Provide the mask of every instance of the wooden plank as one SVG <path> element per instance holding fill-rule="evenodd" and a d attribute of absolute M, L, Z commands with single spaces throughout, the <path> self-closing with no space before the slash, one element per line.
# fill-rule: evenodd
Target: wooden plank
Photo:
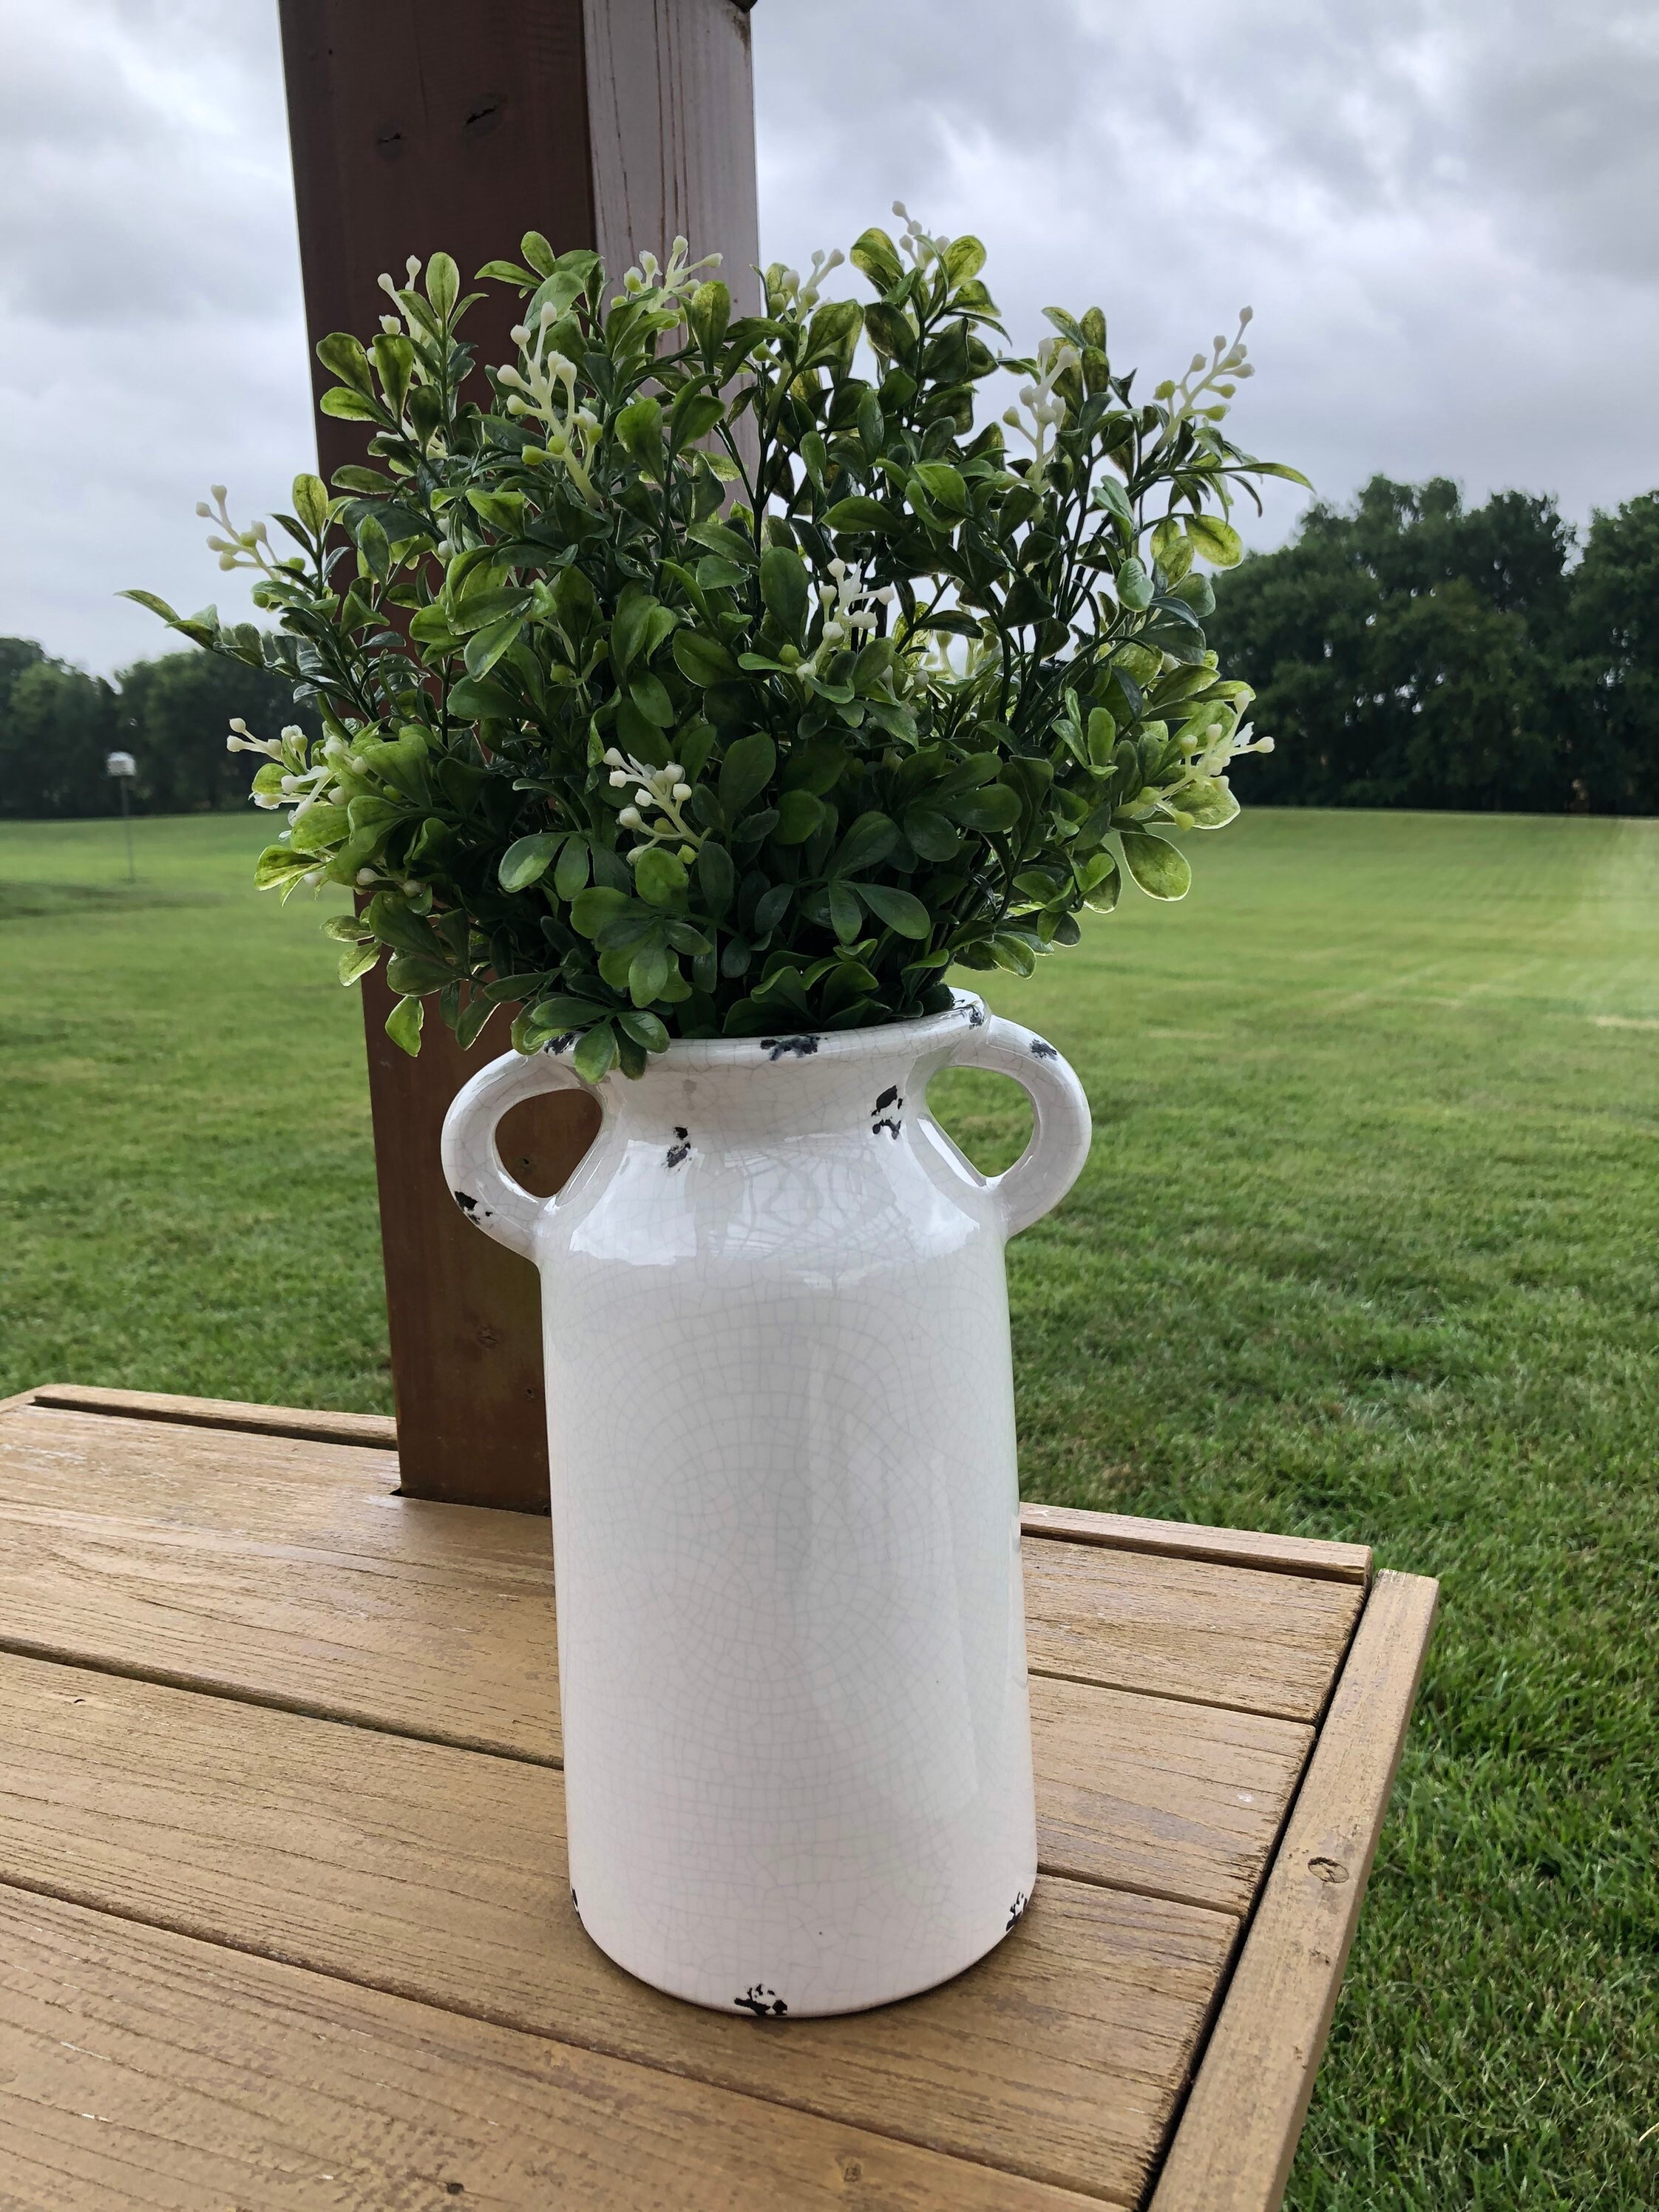
<path fill-rule="evenodd" d="M 747 12 L 719 0 L 584 0 L 584 32 L 596 246 L 617 276 L 644 245 L 661 254 L 676 234 L 688 237 L 694 257 L 715 250 L 725 256 L 720 270 L 738 313 L 759 313 L 763 304 L 753 264 L 759 259 L 751 55 Z"/>
<path fill-rule="evenodd" d="M 230 1456 L 222 1434 L 32 1408 L 0 1420 L 0 1569 L 7 1590 L 0 1647 L 522 1759 L 553 1764 L 561 1757 L 551 1565 L 545 1527 L 520 1516 L 396 1498 L 386 1487 L 384 1455 L 260 1435 L 239 1438 Z M 1306 1726 L 1036 1676 L 1032 1687 L 1042 1857 L 1048 1870 L 1237 1911 L 1254 1893 L 1310 1739 Z M 1158 1562 L 1135 1562 L 1132 1573 L 1161 1573 Z M 103 1510 L 61 1506 L 64 1496 Z"/>
<path fill-rule="evenodd" d="M 0 1657 L 0 1880 L 525 2031 L 563 2039 L 919 2145 L 1130 2203 L 1140 2195 L 1239 1925 L 1233 1916 L 1047 1876 L 1018 1929 L 990 1958 L 941 1991 L 845 2020 L 761 2024 L 660 1997 L 609 1964 L 582 1934 L 568 1900 L 561 1777 L 551 1771 L 81 1670 Z"/>
<path fill-rule="evenodd" d="M 436 1572 L 483 1562 L 545 1582 L 549 1553 L 545 1523 L 391 1497 L 379 1453 L 26 1407 L 0 1417 L 0 1501 L 8 1500 L 15 1574 L 28 1558 L 33 1643 L 62 1653 L 131 1663 L 160 1647 L 199 1653 L 203 1685 L 265 1695 L 293 1665 L 313 1678 L 305 1709 L 327 1710 L 323 1685 L 349 1682 L 355 1651 L 365 1669 L 339 1709 L 397 1727 L 427 1700 L 425 1689 L 385 1682 L 395 1709 L 374 1686 L 427 1648 L 441 1662 L 455 1618 L 448 1595 L 394 1588 L 391 1571 L 404 1560 Z M 1317 1717 L 1361 1599 L 1357 1587 L 1066 1542 L 1027 1540 L 1027 1609 L 1031 1663 L 1042 1672 L 1304 1721 Z M 546 1756 L 548 1739 L 514 1733 L 540 1724 L 541 1700 L 494 1705 L 495 1720 L 480 1727 L 493 1682 L 513 1684 L 524 1632 L 518 1616 L 485 1611 L 468 1624 L 469 1677 L 454 1688 L 476 1713 L 465 1741 Z M 166 1620 L 143 1610 L 150 1575 L 169 1582 Z M 93 1546 L 107 1588 L 63 1548 L 70 1537 Z M 244 1573 L 230 1565 L 235 1545 L 208 1541 L 239 1535 L 253 1546 Z M 369 1589 L 350 1561 L 365 1553 L 375 1561 Z M 131 1529 L 135 1565 L 124 1575 L 118 1555 Z M 491 1655 L 498 1634 L 516 1638 L 513 1650 Z M 191 1680 L 184 1662 L 168 1660 L 169 1674 Z M 250 1614 L 240 1593 L 251 1583 L 257 1605 Z M 67 1497 L 85 1510 L 62 1521 Z M 310 1661 L 305 1651 L 318 1635 L 324 1650 Z"/>
<path fill-rule="evenodd" d="M 1304 1722 L 1316 1722 L 1323 1708 L 1365 1595 L 1358 1584 L 1115 1550 L 1073 1541 L 1027 1539 L 1024 1544 L 1028 1653 L 1034 1671 Z"/>
<path fill-rule="evenodd" d="M 516 254 L 523 231 L 538 228 L 558 250 L 599 245 L 616 279 L 645 246 L 664 255 L 673 229 L 723 252 L 736 295 L 757 304 L 751 267 L 758 255 L 747 16 L 713 0 L 476 0 L 443 8 L 418 0 L 280 0 L 307 329 L 313 341 L 335 330 L 372 333 L 383 305 L 377 276 L 441 246 L 457 258 L 465 281 L 489 258 Z M 383 1034 L 392 997 L 379 969 L 362 986 L 404 1488 L 411 1495 L 539 1511 L 548 1498 L 538 1282 L 530 1263 L 472 1231 L 454 1205 L 440 1172 L 438 1136 L 448 1103 L 466 1078 L 506 1047 L 506 1008 L 469 1052 L 434 1019 L 413 1061 Z M 547 1171 L 532 1188 L 556 1189 L 590 1142 L 598 1117 L 592 1100 L 568 1091 L 525 1103 L 502 1134 Z M 521 302 L 492 284 L 469 315 L 463 332 L 483 363 L 507 361 Z M 318 416 L 319 463 L 325 476 L 364 455 L 363 426 Z M 313 365 L 319 398 L 330 379 Z"/>
<path fill-rule="evenodd" d="M 1044 1870 L 1244 1914 L 1255 1895 L 1314 1737 L 1312 1728 L 1280 1720 L 1034 1676 L 1030 1690 L 1041 1863 Z"/>
<path fill-rule="evenodd" d="M 1373 1554 L 1368 1546 L 1054 1507 L 1026 1501 L 1021 1508 L 1022 1529 L 1027 1535 L 1044 1535 L 1132 1551 L 1364 1583 L 1370 1582 Z"/>
<path fill-rule="evenodd" d="M 1330 1710 L 1152 2201 L 1152 2212 L 1273 2212 L 1280 2204 L 1334 2008 L 1422 1671 L 1436 1612 L 1438 1586 L 1429 1579 L 1386 1571 L 1378 1576 L 1333 1698 Z"/>
<path fill-rule="evenodd" d="M 264 1406 L 260 1404 L 69 1384 L 46 1384 L 20 1400 L 0 1401 L 0 1413 L 28 1401 L 40 1407 L 117 1417 L 395 1450 L 397 1447 L 396 1422 L 384 1416 Z"/>
<path fill-rule="evenodd" d="M 0 2201 L 35 2212 L 224 2212 L 228 2205 L 287 2212 L 370 2212 L 453 2202 L 538 2212 L 555 2203 L 572 2212 L 773 2212 L 862 2204 L 901 2212 L 1083 2212 L 1078 2196 L 720 2089 L 15 1890 L 0 1892 Z"/>

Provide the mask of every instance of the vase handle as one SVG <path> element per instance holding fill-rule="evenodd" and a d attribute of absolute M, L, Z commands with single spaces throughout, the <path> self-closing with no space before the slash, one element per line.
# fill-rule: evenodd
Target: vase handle
<path fill-rule="evenodd" d="M 1003 1216 L 1005 1237 L 1012 1237 L 1050 1211 L 1069 1190 L 1089 1158 L 1092 1118 L 1081 1082 L 1055 1048 L 1036 1034 L 999 1017 L 987 1015 L 981 1025 L 968 1031 L 952 1057 L 951 1066 L 975 1066 L 1010 1076 L 1026 1091 L 1033 1108 L 1032 1138 L 1018 1160 L 1002 1175 L 987 1179 Z"/>
<path fill-rule="evenodd" d="M 530 1097 L 559 1090 L 577 1090 L 598 1099 L 604 1111 L 604 1092 L 585 1082 L 568 1063 L 545 1049 L 529 1056 L 511 1050 L 489 1063 L 457 1093 L 447 1109 L 441 1136 L 442 1171 L 454 1200 L 477 1228 L 524 1257 L 533 1258 L 535 1231 L 543 1213 L 557 1200 L 532 1195 L 507 1174 L 501 1161 L 495 1131 L 508 1108 Z"/>

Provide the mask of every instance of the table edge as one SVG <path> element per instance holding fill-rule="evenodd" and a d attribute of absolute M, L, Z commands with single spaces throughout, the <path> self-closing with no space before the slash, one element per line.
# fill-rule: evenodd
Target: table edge
<path fill-rule="evenodd" d="M 1439 1585 L 1431 1578 L 1382 1570 L 1370 1589 L 1277 1850 L 1271 1859 L 1152 2194 L 1148 2212 L 1279 2212 L 1307 2113 L 1406 1739 L 1437 1614 Z M 1267 2037 L 1256 2031 L 1263 2018 L 1273 2021 Z"/>

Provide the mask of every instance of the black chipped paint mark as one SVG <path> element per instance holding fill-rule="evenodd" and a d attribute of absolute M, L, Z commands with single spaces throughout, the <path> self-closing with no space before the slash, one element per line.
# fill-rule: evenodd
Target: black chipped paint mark
<path fill-rule="evenodd" d="M 563 1033 L 551 1039 L 542 1048 L 544 1054 L 560 1057 L 576 1042 L 577 1032 L 573 1030 Z"/>
<path fill-rule="evenodd" d="M 1030 1902 L 1027 1893 L 1022 1890 L 1018 1893 L 1010 1911 L 1005 1933 L 1012 1932 L 1024 1915 Z"/>
<path fill-rule="evenodd" d="M 690 1157 L 692 1148 L 689 1139 L 689 1133 L 686 1127 L 677 1125 L 674 1133 L 677 1142 L 667 1150 L 665 1165 L 671 1170 L 681 1164 Z"/>
<path fill-rule="evenodd" d="M 580 1918 L 580 1908 L 577 1895 L 573 1885 L 570 1891 L 570 1899 L 573 1910 Z"/>
<path fill-rule="evenodd" d="M 985 1025 L 988 1017 L 985 1010 L 982 1005 L 975 1003 L 969 1007 L 968 1013 L 968 1022 L 970 1029 L 977 1029 Z"/>
<path fill-rule="evenodd" d="M 896 1142 L 899 1137 L 903 1100 L 896 1086 L 891 1086 L 878 1097 L 872 1109 L 872 1134 L 887 1131 Z M 890 1108 L 893 1109 L 890 1115 L 884 1111 Z"/>
<path fill-rule="evenodd" d="M 775 1990 L 760 1984 L 752 1985 L 744 1996 L 733 2000 L 734 2007 L 750 2012 L 755 2018 L 781 2017 L 787 2014 L 787 2007 Z"/>
<path fill-rule="evenodd" d="M 1042 1060 L 1056 1059 L 1060 1057 L 1057 1048 L 1041 1037 L 1033 1036 L 1030 1040 L 1028 1048 L 1032 1056 Z"/>
<path fill-rule="evenodd" d="M 453 1194 L 459 1206 L 468 1218 L 477 1224 L 490 1217 L 492 1209 L 481 1206 L 475 1197 L 464 1192 L 457 1191 Z"/>
<path fill-rule="evenodd" d="M 816 1055 L 819 1048 L 819 1038 L 815 1034 L 780 1038 L 763 1038 L 760 1040 L 762 1048 L 767 1052 L 771 1061 L 775 1064 L 786 1056 L 802 1058 Z"/>

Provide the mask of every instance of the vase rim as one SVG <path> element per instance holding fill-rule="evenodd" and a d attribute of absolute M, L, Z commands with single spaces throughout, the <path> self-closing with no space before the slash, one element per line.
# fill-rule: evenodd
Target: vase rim
<path fill-rule="evenodd" d="M 781 1023 L 775 1034 L 752 1038 L 672 1039 L 665 1051 L 650 1054 L 646 1076 L 659 1071 L 693 1072 L 854 1061 L 894 1052 L 923 1052 L 933 1042 L 942 1042 L 961 1030 L 981 1027 L 990 1018 L 982 1000 L 975 994 L 953 989 L 954 1004 L 949 1010 L 911 1020 L 836 1030 L 790 1030 Z M 574 1043 L 574 1037 L 556 1039 L 543 1050 L 558 1054 Z"/>

